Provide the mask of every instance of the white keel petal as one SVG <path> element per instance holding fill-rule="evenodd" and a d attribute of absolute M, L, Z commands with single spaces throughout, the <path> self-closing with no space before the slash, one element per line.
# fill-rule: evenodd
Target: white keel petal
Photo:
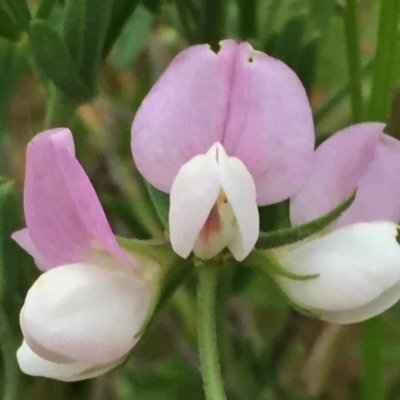
<path fill-rule="evenodd" d="M 242 261 L 250 252 L 253 248 L 259 236 L 259 215 L 256 200 L 256 188 L 252 177 L 242 162 L 237 157 L 229 157 L 221 145 L 219 146 L 219 170 L 221 185 L 227 197 L 227 199 L 232 208 L 236 221 L 235 232 L 231 242 L 227 245 L 233 255 L 238 261 Z"/>
<path fill-rule="evenodd" d="M 170 194 L 169 227 L 170 239 L 173 250 L 183 258 L 187 258 L 193 249 L 197 238 L 207 219 L 215 203 L 220 190 L 220 186 L 217 163 L 215 157 L 211 152 L 204 155 L 198 155 L 182 166 L 173 182 Z"/>
<path fill-rule="evenodd" d="M 349 320 L 353 321 L 367 318 L 385 309 L 396 301 L 397 294 L 396 289 L 390 290 L 400 282 L 400 247 L 396 240 L 397 234 L 397 226 L 390 222 L 374 222 L 354 224 L 337 230 L 322 237 L 298 246 L 292 251 L 280 256 L 279 260 L 286 269 L 297 274 L 321 274 L 317 278 L 304 281 L 295 281 L 279 276 L 277 280 L 283 289 L 292 300 L 303 307 L 321 312 L 323 319 L 333 321 L 333 312 L 349 312 Z"/>

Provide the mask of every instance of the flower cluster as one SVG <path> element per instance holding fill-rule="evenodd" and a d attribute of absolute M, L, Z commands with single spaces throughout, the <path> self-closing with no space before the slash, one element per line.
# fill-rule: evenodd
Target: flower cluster
<path fill-rule="evenodd" d="M 397 224 L 400 219 L 400 142 L 384 134 L 383 124 L 371 122 L 351 126 L 333 135 L 314 151 L 314 129 L 311 109 L 303 86 L 292 70 L 280 61 L 252 49 L 249 44 L 225 40 L 217 54 L 206 45 L 193 46 L 181 52 L 172 62 L 144 100 L 136 114 L 132 127 L 132 154 L 137 167 L 145 179 L 157 189 L 170 194 L 169 237 L 172 248 L 180 257 L 187 258 L 193 253 L 199 259 L 210 259 L 227 249 L 237 261 L 242 261 L 253 251 L 259 236 L 259 207 L 290 199 L 290 218 L 292 226 L 303 224 L 327 214 L 357 189 L 355 201 L 332 225 L 302 241 L 275 249 L 264 250 L 292 275 L 311 275 L 313 279 L 295 280 L 283 275 L 273 275 L 277 283 L 292 301 L 324 320 L 337 323 L 353 323 L 372 317 L 386 310 L 400 298 L 400 247 L 397 241 Z M 13 238 L 33 256 L 39 269 L 44 272 L 29 291 L 21 315 L 21 326 L 25 340 L 18 352 L 18 359 L 23 372 L 69 381 L 84 379 L 102 374 L 120 364 L 138 339 L 137 334 L 146 318 L 155 292 L 155 283 L 148 272 L 161 268 L 157 262 L 121 248 L 112 232 L 91 184 L 75 157 L 71 132 L 60 128 L 41 133 L 28 144 L 24 196 L 24 209 L 27 228 L 15 233 Z"/>

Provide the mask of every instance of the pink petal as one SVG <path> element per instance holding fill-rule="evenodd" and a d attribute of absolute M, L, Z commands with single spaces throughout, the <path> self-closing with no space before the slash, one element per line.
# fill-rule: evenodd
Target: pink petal
<path fill-rule="evenodd" d="M 15 232 L 11 235 L 12 239 L 16 241 L 19 246 L 21 247 L 29 254 L 33 257 L 37 266 L 40 270 L 45 271 L 51 268 L 51 267 L 41 255 L 36 248 L 32 242 L 27 228 Z"/>
<path fill-rule="evenodd" d="M 281 62 L 262 53 L 253 51 L 248 43 L 238 45 L 229 39 L 223 43 L 217 55 L 206 46 L 195 46 L 181 52 L 170 65 L 143 102 L 135 117 L 132 128 L 132 152 L 138 168 L 144 177 L 158 189 L 169 192 L 173 181 L 181 166 L 195 156 L 204 153 L 216 142 L 221 142 L 229 156 L 237 156 L 246 166 L 256 183 L 258 204 L 263 205 L 279 201 L 293 194 L 301 185 L 309 170 L 314 144 L 314 135 L 311 111 L 305 91 L 296 75 Z"/>
<path fill-rule="evenodd" d="M 358 184 L 358 190 L 356 198 L 353 204 L 341 217 L 337 222 L 338 227 L 358 222 L 369 221 L 388 220 L 397 223 L 400 221 L 400 142 L 392 137 L 382 134 L 376 148 L 375 154 L 373 159 L 366 169 Z"/>
<path fill-rule="evenodd" d="M 351 126 L 338 132 L 319 146 L 315 153 L 311 174 L 302 188 L 290 201 L 290 213 L 292 225 L 297 225 L 319 217 L 331 210 L 354 191 L 357 187 L 367 168 L 375 156 L 376 147 L 381 136 L 384 125 L 380 123 L 364 123 Z M 351 212 L 353 204 L 347 212 Z"/>
<path fill-rule="evenodd" d="M 169 192 L 173 181 L 181 166 L 196 155 L 203 154 L 216 142 L 221 143 L 229 100 L 230 83 L 233 67 L 234 57 L 237 46 L 235 42 L 231 40 L 223 41 L 220 51 L 216 54 L 206 45 L 193 46 L 181 52 L 172 62 L 144 100 L 135 117 L 132 128 L 132 151 L 135 162 L 140 172 L 152 185 L 165 192 Z"/>
<path fill-rule="evenodd" d="M 58 129 L 44 132 L 36 136 L 29 144 L 27 150 L 26 173 L 24 191 L 24 207 L 26 223 L 32 243 L 48 265 L 55 266 L 88 260 L 92 251 L 95 246 L 100 246 L 109 252 L 121 262 L 127 263 L 125 256 L 116 241 L 93 187 L 84 171 L 72 152 L 72 135 L 68 129 Z"/>
<path fill-rule="evenodd" d="M 262 205 L 274 203 L 289 197 L 299 189 L 309 173 L 314 149 L 314 130 L 311 109 L 304 89 L 300 81 L 293 71 L 279 60 L 272 58 L 261 52 L 254 51 L 248 43 L 241 43 L 236 52 L 234 73 L 231 82 L 230 100 L 224 136 L 222 143 L 228 155 L 238 157 L 245 165 L 253 177 L 257 191 L 257 204 Z"/>

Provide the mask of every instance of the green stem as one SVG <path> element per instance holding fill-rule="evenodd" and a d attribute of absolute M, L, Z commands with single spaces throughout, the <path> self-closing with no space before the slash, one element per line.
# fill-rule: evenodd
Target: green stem
<path fill-rule="evenodd" d="M 219 355 L 217 343 L 216 324 L 216 304 L 218 273 L 219 267 L 213 261 L 208 261 L 203 264 L 198 266 L 198 274 L 199 278 L 197 296 L 197 322 L 198 342 L 199 352 L 204 389 L 207 400 L 226 400 L 219 361 Z"/>
<path fill-rule="evenodd" d="M 397 31 L 400 15 L 400 2 L 397 0 L 382 0 L 380 11 L 377 46 L 374 61 L 374 68 L 370 101 L 369 106 L 368 119 L 373 120 L 386 121 L 388 112 L 394 72 L 395 60 L 397 48 Z M 363 323 L 362 329 L 363 371 L 362 383 L 363 395 L 363 400 L 385 400 L 385 394 L 383 376 L 384 376 L 382 355 L 383 347 L 383 333 L 382 322 L 379 316 Z"/>
<path fill-rule="evenodd" d="M 359 36 L 358 11 L 357 0 L 347 0 L 344 18 L 344 23 L 346 39 L 346 45 L 347 59 L 350 82 L 350 91 L 352 111 L 352 118 L 354 123 L 362 121 L 363 107 L 361 79 L 361 66 L 359 46 L 360 41 Z"/>
<path fill-rule="evenodd" d="M 382 337 L 383 335 L 382 322 L 379 316 L 366 321 L 362 325 L 362 331 L 363 377 L 362 386 L 363 400 L 385 400 L 383 378 L 383 362 L 382 358 L 383 344 Z"/>
<path fill-rule="evenodd" d="M 75 115 L 75 111 L 77 104 L 74 100 L 68 97 L 64 94 L 54 87 L 52 86 L 49 100 L 47 104 L 47 111 L 45 121 L 45 128 L 48 129 L 56 127 L 68 127 L 73 119 Z"/>
<path fill-rule="evenodd" d="M 10 328 L 7 315 L 3 307 L 3 304 L 0 304 L 0 346 L 1 350 L 4 374 L 3 375 L 3 382 L 2 386 L 3 390 L 3 395 L 2 400 L 16 400 L 20 398 L 19 391 L 19 369 L 17 365 L 15 349 L 13 341 L 13 335 Z"/>
<path fill-rule="evenodd" d="M 369 108 L 368 118 L 373 121 L 379 121 L 386 122 L 390 101 L 390 97 L 395 69 L 395 61 L 397 49 L 397 28 L 399 23 L 400 11 L 400 2 L 397 0 L 382 0 L 381 4 L 379 20 L 378 37 L 377 46 L 374 61 L 374 65 L 371 94 Z"/>

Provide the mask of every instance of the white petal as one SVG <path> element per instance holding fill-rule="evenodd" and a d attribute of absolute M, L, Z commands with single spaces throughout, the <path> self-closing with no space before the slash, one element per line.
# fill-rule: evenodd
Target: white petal
<path fill-rule="evenodd" d="M 41 376 L 59 380 L 69 382 L 87 379 L 104 374 L 118 365 L 121 361 L 104 364 L 96 364 L 79 361 L 67 364 L 61 364 L 48 361 L 40 357 L 30 349 L 26 342 L 24 340 L 17 352 L 17 360 L 22 371 L 26 374 L 34 376 Z"/>
<path fill-rule="evenodd" d="M 395 285 L 400 281 L 400 247 L 396 240 L 397 232 L 397 226 L 390 222 L 375 222 L 354 224 L 330 233 L 323 237 L 310 241 L 279 257 L 279 260 L 285 268 L 297 274 L 321 274 L 318 278 L 305 281 L 296 281 L 281 277 L 276 278 L 283 289 L 293 301 L 306 308 L 323 311 L 338 311 L 349 310 L 363 307 L 379 298 L 386 291 Z"/>
<path fill-rule="evenodd" d="M 218 150 L 219 166 L 219 170 L 221 185 L 226 194 L 228 201 L 231 206 L 236 219 L 237 224 L 232 242 L 227 246 L 238 261 L 242 261 L 250 252 L 253 248 L 259 236 L 259 215 L 256 200 L 256 188 L 252 177 L 242 162 L 237 157 L 228 157 L 223 147 L 220 144 Z"/>
<path fill-rule="evenodd" d="M 320 319 L 331 323 L 344 324 L 355 323 L 363 321 L 373 317 L 385 311 L 395 304 L 400 298 L 400 282 L 397 283 L 372 301 L 361 307 L 340 311 L 323 311 L 319 316 Z"/>
<path fill-rule="evenodd" d="M 67 359 L 85 361 L 91 363 L 107 363 L 112 362 L 126 354 L 138 340 L 133 337 L 141 326 L 147 314 L 152 292 L 140 279 L 124 268 L 102 268 L 87 264 L 73 264 L 55 268 L 41 275 L 29 291 L 21 315 L 21 327 L 27 342 L 41 358 L 46 358 L 50 355 L 50 361 L 54 361 L 54 356 L 66 357 Z"/>
<path fill-rule="evenodd" d="M 215 156 L 215 151 L 212 147 L 205 155 L 199 155 L 193 158 L 181 167 L 172 185 L 170 196 L 169 225 L 170 235 L 170 240 L 174 251 L 183 258 L 187 258 L 194 246 L 197 238 L 209 215 L 216 201 L 220 189 L 220 185 L 217 162 Z"/>

